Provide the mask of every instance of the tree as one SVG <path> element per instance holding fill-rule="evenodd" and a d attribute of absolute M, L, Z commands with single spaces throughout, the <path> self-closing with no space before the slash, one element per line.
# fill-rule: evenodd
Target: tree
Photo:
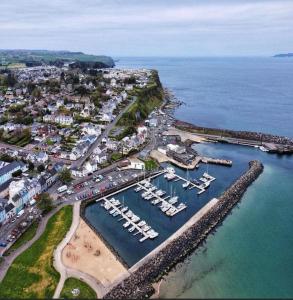
<path fill-rule="evenodd" d="M 29 161 L 28 163 L 28 167 L 29 171 L 33 171 L 35 167 L 33 163 Z"/>
<path fill-rule="evenodd" d="M 42 173 L 40 172 L 43 172 L 45 170 L 45 166 L 42 164 L 40 164 L 40 166 L 39 164 L 37 168 L 38 172 Z"/>
<path fill-rule="evenodd" d="M 32 92 L 32 97 L 36 99 L 40 99 L 41 95 L 41 90 L 37 87 L 35 87 Z"/>
<path fill-rule="evenodd" d="M 71 182 L 72 180 L 71 173 L 69 169 L 65 168 L 59 173 L 59 177 L 62 182 L 66 184 Z"/>
<path fill-rule="evenodd" d="M 37 198 L 37 205 L 40 210 L 45 214 L 51 211 L 53 207 L 53 203 L 52 199 L 48 193 L 41 193 Z"/>
<path fill-rule="evenodd" d="M 22 175 L 22 170 L 18 170 L 12 173 L 12 177 L 18 177 Z"/>

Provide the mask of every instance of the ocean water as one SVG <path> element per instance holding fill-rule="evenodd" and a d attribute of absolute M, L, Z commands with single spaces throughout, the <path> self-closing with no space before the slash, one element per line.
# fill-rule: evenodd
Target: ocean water
<path fill-rule="evenodd" d="M 242 200 L 213 235 L 209 236 L 205 244 L 165 277 L 160 289 L 160 295 L 164 298 L 174 297 L 179 298 L 292 298 L 293 292 L 293 156 L 281 156 L 264 153 L 254 148 L 220 144 L 197 145 L 198 151 L 212 156 L 229 158 L 240 162 L 259 158 L 264 164 L 264 172 L 253 185 L 249 187 Z M 200 125 L 235 129 L 260 131 L 293 137 L 293 59 L 255 58 L 208 58 L 204 59 L 148 58 L 121 58 L 116 67 L 139 67 L 154 68 L 158 70 L 163 84 L 174 92 L 177 97 L 187 103 L 175 112 L 175 116 L 179 119 Z"/>

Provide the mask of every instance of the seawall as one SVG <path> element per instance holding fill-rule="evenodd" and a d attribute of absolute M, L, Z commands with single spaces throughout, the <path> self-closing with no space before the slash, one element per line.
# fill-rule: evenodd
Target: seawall
<path fill-rule="evenodd" d="M 237 179 L 220 197 L 217 202 L 198 220 L 180 235 L 169 243 L 146 263 L 139 267 L 127 278 L 117 285 L 108 293 L 103 297 L 107 299 L 125 298 L 149 298 L 155 292 L 152 283 L 158 280 L 180 261 L 184 259 L 188 255 L 202 243 L 210 232 L 221 222 L 230 211 L 240 200 L 247 188 L 256 180 L 263 170 L 263 165 L 258 161 L 250 161 L 248 170 Z"/>
<path fill-rule="evenodd" d="M 275 148 L 272 152 L 281 153 L 293 153 L 293 139 L 288 137 L 275 135 L 264 133 L 259 132 L 241 131 L 231 130 L 225 129 L 211 128 L 194 125 L 183 121 L 176 120 L 175 127 L 179 129 L 184 130 L 195 133 L 217 137 L 220 137 L 219 141 L 227 138 L 226 142 L 229 142 L 229 138 L 242 140 L 243 144 L 246 141 L 256 145 L 274 144 Z"/>

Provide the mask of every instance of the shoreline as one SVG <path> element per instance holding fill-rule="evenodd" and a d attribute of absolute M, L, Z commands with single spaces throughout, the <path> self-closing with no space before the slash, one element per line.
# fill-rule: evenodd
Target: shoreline
<path fill-rule="evenodd" d="M 155 290 L 152 284 L 158 281 L 174 267 L 179 262 L 185 259 L 191 253 L 202 244 L 206 238 L 217 226 L 221 224 L 223 220 L 230 212 L 234 206 L 238 203 L 249 186 L 256 180 L 263 170 L 263 165 L 258 161 L 251 161 L 247 170 L 218 198 L 218 202 L 194 224 L 162 249 L 152 258 L 148 262 L 143 264 L 128 277 L 117 285 L 103 297 L 107 299 L 124 298 L 148 298 L 154 294 Z"/>

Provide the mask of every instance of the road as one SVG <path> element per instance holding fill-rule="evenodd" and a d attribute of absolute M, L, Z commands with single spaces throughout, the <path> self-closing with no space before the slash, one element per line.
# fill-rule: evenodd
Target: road
<path fill-rule="evenodd" d="M 134 96 L 132 101 L 117 115 L 113 122 L 110 123 L 97 139 L 91 146 L 85 155 L 83 156 L 79 159 L 71 163 L 72 168 L 78 168 L 83 165 L 83 164 L 86 160 L 93 152 L 96 147 L 101 143 L 102 139 L 107 138 L 111 130 L 115 127 L 117 123 L 122 116 L 131 106 L 136 100 L 136 98 L 138 97 Z"/>
<path fill-rule="evenodd" d="M 49 218 L 58 211 L 65 205 L 70 204 L 70 202 L 66 203 L 64 203 L 59 206 L 55 208 L 49 213 L 42 218 L 40 222 L 35 235 L 31 240 L 24 244 L 16 250 L 6 257 L 3 257 L 3 262 L 1 263 L 0 274 L 0 282 L 1 282 L 6 274 L 7 271 L 15 259 L 17 257 L 27 249 L 37 240 L 38 240 L 44 231 L 46 227 Z"/>

